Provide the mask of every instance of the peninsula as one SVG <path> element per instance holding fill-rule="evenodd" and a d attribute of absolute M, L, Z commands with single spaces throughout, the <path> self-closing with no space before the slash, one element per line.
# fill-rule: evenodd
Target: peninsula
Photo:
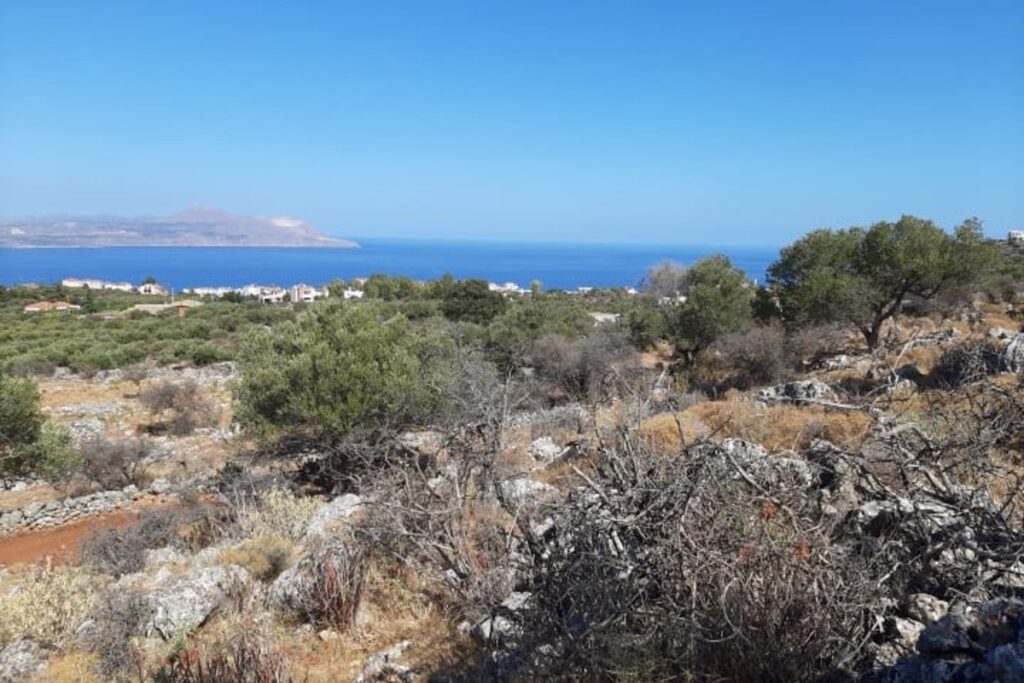
<path fill-rule="evenodd" d="M 289 217 L 265 217 L 238 215 L 211 208 L 192 208 L 164 217 L 52 217 L 0 222 L 0 247 L 120 247 L 124 246 L 147 247 L 170 246 L 292 247 L 353 248 L 359 246 L 355 242 L 328 236 L 307 221 Z"/>

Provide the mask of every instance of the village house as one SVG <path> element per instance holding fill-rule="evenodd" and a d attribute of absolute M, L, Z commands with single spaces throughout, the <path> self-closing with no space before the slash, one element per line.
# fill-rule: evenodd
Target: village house
<path fill-rule="evenodd" d="M 251 284 L 243 287 L 238 291 L 242 296 L 255 298 L 261 302 L 270 304 L 275 303 L 282 303 L 289 292 L 278 286 L 266 286 Z"/>
<path fill-rule="evenodd" d="M 318 299 L 329 296 L 328 288 L 317 288 L 301 283 L 291 287 L 290 292 L 290 301 L 295 302 L 312 302 Z"/>
<path fill-rule="evenodd" d="M 503 284 L 499 284 L 491 282 L 488 286 L 489 291 L 496 292 L 503 294 L 524 293 L 526 290 L 521 289 L 515 282 L 507 282 Z"/>
<path fill-rule="evenodd" d="M 1008 234 L 1007 240 L 1010 244 L 1019 246 L 1024 245 L 1024 230 L 1011 230 Z"/>
<path fill-rule="evenodd" d="M 347 288 L 342 291 L 343 298 L 347 300 L 349 299 L 358 298 L 360 299 L 364 297 L 365 293 L 362 289 Z"/>
<path fill-rule="evenodd" d="M 147 282 L 139 286 L 137 290 L 140 294 L 147 295 L 157 295 L 164 296 L 168 294 L 169 292 L 167 288 L 155 282 Z"/>
<path fill-rule="evenodd" d="M 26 313 L 36 313 L 55 312 L 68 313 L 76 310 L 80 310 L 80 306 L 64 301 L 48 302 L 50 301 L 41 301 L 25 306 L 23 310 Z"/>

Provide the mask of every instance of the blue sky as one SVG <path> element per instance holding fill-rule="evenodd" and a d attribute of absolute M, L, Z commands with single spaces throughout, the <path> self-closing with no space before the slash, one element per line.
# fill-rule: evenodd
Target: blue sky
<path fill-rule="evenodd" d="M 690 244 L 781 244 L 813 227 L 857 225 L 914 212 L 948 227 L 973 214 L 982 217 L 991 235 L 1024 225 L 1024 2 L 584 2 L 389 2 L 72 2 L 0 1 L 0 216 L 64 213 L 160 214 L 197 204 L 262 215 L 296 215 L 340 235 L 659 242 Z"/>

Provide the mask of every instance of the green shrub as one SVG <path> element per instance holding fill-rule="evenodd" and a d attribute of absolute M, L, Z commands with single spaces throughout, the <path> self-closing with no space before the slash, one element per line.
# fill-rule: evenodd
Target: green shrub
<path fill-rule="evenodd" d="M 440 402 L 439 388 L 445 383 L 445 348 L 451 344 L 439 330 L 424 326 L 415 327 L 403 316 L 384 317 L 380 308 L 370 304 L 348 305 L 339 301 L 327 301 L 300 314 L 296 321 L 253 336 L 240 357 L 242 380 L 236 391 L 238 421 L 246 427 L 268 436 L 294 430 L 325 437 L 340 436 L 358 427 L 381 424 L 401 425 L 427 419 Z"/>

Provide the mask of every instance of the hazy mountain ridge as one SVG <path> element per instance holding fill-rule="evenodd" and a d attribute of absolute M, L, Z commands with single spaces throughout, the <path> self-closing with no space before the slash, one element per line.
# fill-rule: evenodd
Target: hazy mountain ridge
<path fill-rule="evenodd" d="M 0 222 L 0 247 L 82 247 L 149 246 L 318 247 L 350 248 L 359 246 L 355 242 L 327 236 L 312 224 L 300 219 L 289 217 L 265 217 L 238 215 L 211 208 L 191 208 L 163 217 L 130 218 L 126 217 L 70 217 L 40 218 Z"/>

